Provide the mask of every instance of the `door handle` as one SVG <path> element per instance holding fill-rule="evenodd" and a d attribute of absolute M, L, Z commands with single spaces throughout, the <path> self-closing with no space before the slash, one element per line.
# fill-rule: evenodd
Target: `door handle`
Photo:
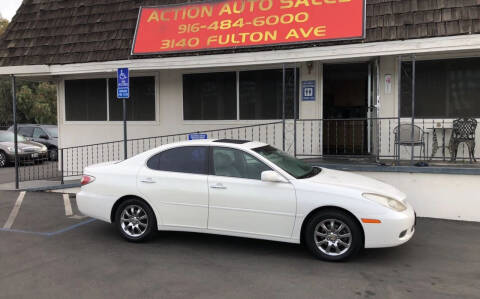
<path fill-rule="evenodd" d="M 227 189 L 227 187 L 220 183 L 213 185 L 210 186 L 210 188 L 215 189 Z"/>
<path fill-rule="evenodd" d="M 140 182 L 150 184 L 152 184 L 157 183 L 151 178 L 148 178 L 140 180 Z"/>

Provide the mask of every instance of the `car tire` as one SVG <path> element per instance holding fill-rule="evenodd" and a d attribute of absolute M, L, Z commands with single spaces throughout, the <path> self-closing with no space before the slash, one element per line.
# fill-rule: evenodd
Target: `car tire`
<path fill-rule="evenodd" d="M 319 212 L 309 219 L 304 231 L 304 242 L 309 251 L 316 257 L 326 261 L 330 261 L 334 262 L 347 260 L 357 254 L 363 247 L 363 232 L 357 220 L 345 212 L 331 209 Z"/>
<path fill-rule="evenodd" d="M 50 148 L 48 151 L 48 160 L 51 161 L 57 161 L 58 159 L 58 149 L 56 148 Z"/>
<path fill-rule="evenodd" d="M 4 153 L 6 152 L 0 151 L 0 168 L 7 167 L 8 165 L 8 159 L 6 154 Z"/>
<path fill-rule="evenodd" d="M 121 236 L 128 241 L 133 242 L 141 242 L 149 240 L 157 229 L 157 227 L 155 215 L 150 206 L 140 199 L 135 198 L 131 198 L 120 204 L 115 213 L 115 224 Z"/>

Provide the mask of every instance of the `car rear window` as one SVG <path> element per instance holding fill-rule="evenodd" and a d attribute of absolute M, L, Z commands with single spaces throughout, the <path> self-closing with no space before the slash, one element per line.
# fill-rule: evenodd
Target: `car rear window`
<path fill-rule="evenodd" d="M 147 163 L 147 167 L 154 170 L 198 174 L 208 174 L 208 147 L 200 146 L 188 146 L 186 147 L 180 147 L 164 151 L 150 158 Z"/>

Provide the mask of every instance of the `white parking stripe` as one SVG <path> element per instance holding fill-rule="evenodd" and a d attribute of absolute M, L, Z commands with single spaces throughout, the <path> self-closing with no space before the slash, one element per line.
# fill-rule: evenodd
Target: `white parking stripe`
<path fill-rule="evenodd" d="M 10 229 L 12 226 L 17 216 L 22 203 L 26 193 L 25 191 L 24 191 L 20 193 L 18 198 L 7 220 L 7 221 L 3 227 L 5 229 Z"/>
<path fill-rule="evenodd" d="M 69 196 L 69 194 L 63 194 L 64 203 L 65 209 L 65 215 L 68 216 L 72 216 L 73 214 L 72 208 Z"/>

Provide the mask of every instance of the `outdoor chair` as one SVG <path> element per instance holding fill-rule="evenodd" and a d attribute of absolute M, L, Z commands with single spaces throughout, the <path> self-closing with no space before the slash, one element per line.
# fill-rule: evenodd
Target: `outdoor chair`
<path fill-rule="evenodd" d="M 425 133 L 421 128 L 415 125 L 409 124 L 401 124 L 394 128 L 395 141 L 394 152 L 395 158 L 401 154 L 398 151 L 398 145 L 403 146 L 415 147 L 419 147 L 424 159 L 426 158 L 426 146 L 424 137 Z M 413 136 L 412 133 L 412 127 L 413 129 Z"/>
<path fill-rule="evenodd" d="M 450 140 L 451 158 L 452 161 L 456 161 L 457 156 L 458 148 L 461 143 L 465 143 L 468 148 L 470 162 L 476 162 L 475 155 L 475 136 L 477 125 L 477 120 L 472 118 L 460 118 L 453 121 L 453 128 L 452 135 Z"/>

